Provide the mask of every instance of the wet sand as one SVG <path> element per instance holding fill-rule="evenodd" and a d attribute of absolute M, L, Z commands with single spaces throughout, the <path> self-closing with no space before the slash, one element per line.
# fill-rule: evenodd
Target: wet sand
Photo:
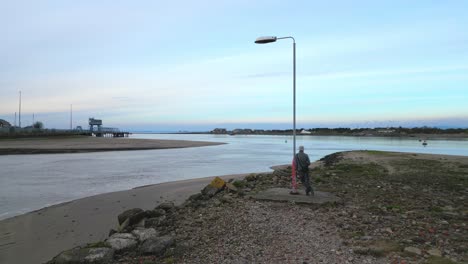
<path fill-rule="evenodd" d="M 109 229 L 117 227 L 117 215 L 128 209 L 135 208 L 152 209 L 162 202 L 172 201 L 177 205 L 186 200 L 189 196 L 198 192 L 215 177 L 204 178 L 165 183 L 140 187 L 134 189 L 97 195 L 45 208 L 19 216 L 0 221 L 0 263 L 43 263 L 49 260 L 62 251 L 83 244 L 96 242 L 107 238 Z M 244 178 L 247 174 L 221 176 L 226 180 L 232 178 Z"/>
<path fill-rule="evenodd" d="M 72 136 L 68 137 L 27 138 L 15 139 L 0 139 L 0 155 L 29 154 L 67 153 L 80 153 L 87 152 L 110 151 L 135 150 L 162 149 L 177 148 L 196 147 L 218 145 L 225 143 L 197 141 L 171 140 L 142 139 L 124 138 L 109 138 L 80 136 Z"/>

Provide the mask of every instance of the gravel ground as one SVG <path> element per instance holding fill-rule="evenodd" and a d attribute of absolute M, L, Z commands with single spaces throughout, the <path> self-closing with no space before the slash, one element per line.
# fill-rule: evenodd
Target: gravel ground
<path fill-rule="evenodd" d="M 197 211 L 198 217 L 191 222 L 199 223 L 195 226 L 191 226 L 189 219 L 193 216 L 187 216 L 185 221 L 180 222 L 181 226 L 176 232 L 193 247 L 182 257 L 181 262 L 190 263 L 390 263 L 384 260 L 368 256 L 354 254 L 350 248 L 344 245 L 338 234 L 338 230 L 335 226 L 328 223 L 326 214 L 321 214 L 309 207 L 300 205 L 282 203 L 264 202 L 249 200 L 238 200 L 228 205 L 229 211 L 222 208 L 207 208 Z"/>

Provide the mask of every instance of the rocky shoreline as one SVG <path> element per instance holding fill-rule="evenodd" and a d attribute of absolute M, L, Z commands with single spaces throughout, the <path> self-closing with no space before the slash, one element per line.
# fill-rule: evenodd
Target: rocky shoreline
<path fill-rule="evenodd" d="M 290 167 L 277 167 L 273 173 L 250 174 L 242 180 L 216 180 L 179 206 L 169 203 L 160 204 L 152 210 L 129 209 L 118 216 L 119 226 L 109 232 L 109 238 L 104 241 L 79 247 L 63 252 L 48 263 L 284 263 L 461 263 L 468 261 L 467 193 L 468 157 L 394 153 L 369 151 L 355 151 L 328 155 L 315 165 L 311 172 L 315 188 L 334 193 L 344 202 L 329 203 L 319 207 L 299 204 L 259 201 L 251 198 L 251 194 L 273 187 L 289 187 Z"/>

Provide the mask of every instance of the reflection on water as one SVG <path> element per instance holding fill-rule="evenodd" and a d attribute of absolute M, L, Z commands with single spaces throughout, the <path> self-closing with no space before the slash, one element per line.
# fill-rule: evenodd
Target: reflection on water
<path fill-rule="evenodd" d="M 132 137 L 140 138 L 175 139 L 212 141 L 229 143 L 224 145 L 195 148 L 160 150 L 124 151 L 70 154 L 24 155 L 0 156 L 0 219 L 5 218 L 53 204 L 102 193 L 128 189 L 143 185 L 194 178 L 218 175 L 268 171 L 270 166 L 289 163 L 292 156 L 292 138 L 287 136 L 239 136 L 217 135 L 183 135 L 139 134 Z M 313 161 L 328 154 L 339 151 L 363 149 L 460 155 L 468 155 L 468 140 L 431 140 L 426 148 L 417 139 L 337 137 L 297 136 L 297 146 L 303 145 Z"/>

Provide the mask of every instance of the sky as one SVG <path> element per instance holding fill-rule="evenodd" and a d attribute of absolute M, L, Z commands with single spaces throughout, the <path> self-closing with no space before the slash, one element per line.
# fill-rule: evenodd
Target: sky
<path fill-rule="evenodd" d="M 19 90 L 22 94 L 22 126 L 31 125 L 33 113 L 36 121 L 42 121 L 48 128 L 70 128 L 70 105 L 73 105 L 73 125 L 86 127 L 89 116 L 102 119 L 105 126 L 133 130 L 177 131 L 211 130 L 216 127 L 233 128 L 283 129 L 292 127 L 293 100 L 292 39 L 285 39 L 263 45 L 253 44 L 258 36 L 292 36 L 296 39 L 297 81 L 297 127 L 423 126 L 443 126 L 468 127 L 468 1 L 347 1 L 207 0 L 139 1 L 101 0 L 12 1 L 0 0 L 0 117 L 14 123 L 14 115 L 18 112 Z"/>

